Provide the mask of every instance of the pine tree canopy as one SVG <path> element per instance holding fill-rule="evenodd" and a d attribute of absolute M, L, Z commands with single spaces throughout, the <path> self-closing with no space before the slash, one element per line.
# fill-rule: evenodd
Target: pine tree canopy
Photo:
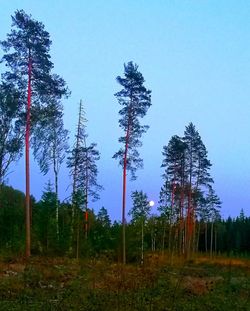
<path fill-rule="evenodd" d="M 119 113 L 121 117 L 119 120 L 119 125 L 125 133 L 125 135 L 119 138 L 119 142 L 124 146 L 112 157 L 119 160 L 119 163 L 123 168 L 124 164 L 124 154 L 127 153 L 126 162 L 126 169 L 131 172 L 132 179 L 136 178 L 135 174 L 136 168 L 142 168 L 142 160 L 137 149 L 138 147 L 142 146 L 141 138 L 142 134 L 146 132 L 149 127 L 146 125 L 140 125 L 140 118 L 143 118 L 146 114 L 148 109 L 151 105 L 151 91 L 146 89 L 144 85 L 145 80 L 142 75 L 138 70 L 138 66 L 131 61 L 124 65 L 124 77 L 118 76 L 116 81 L 124 88 L 115 94 L 115 96 L 122 107 Z"/>

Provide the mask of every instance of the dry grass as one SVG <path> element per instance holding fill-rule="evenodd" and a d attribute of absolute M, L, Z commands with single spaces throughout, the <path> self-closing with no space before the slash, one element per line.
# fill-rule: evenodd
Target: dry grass
<path fill-rule="evenodd" d="M 197 264 L 208 264 L 208 263 L 212 265 L 220 265 L 225 267 L 226 266 L 232 266 L 239 267 L 250 268 L 250 260 L 248 259 L 238 259 L 234 258 L 216 257 L 212 258 L 206 257 L 197 257 L 199 258 L 195 258 L 194 262 Z"/>
<path fill-rule="evenodd" d="M 111 262 L 105 259 L 82 260 L 78 261 L 70 259 L 58 258 L 33 258 L 28 262 L 20 260 L 5 263 L 0 261 L 0 310 L 20 310 L 33 310 L 72 310 L 129 311 L 134 310 L 153 311 L 174 310 L 172 311 L 191 310 L 237 310 L 248 311 L 250 287 L 250 272 L 247 260 L 241 260 L 222 258 L 213 258 L 213 260 L 203 257 L 199 257 L 187 262 L 182 258 L 172 256 L 156 254 L 150 254 L 146 257 L 144 266 L 136 265 L 123 265 Z"/>

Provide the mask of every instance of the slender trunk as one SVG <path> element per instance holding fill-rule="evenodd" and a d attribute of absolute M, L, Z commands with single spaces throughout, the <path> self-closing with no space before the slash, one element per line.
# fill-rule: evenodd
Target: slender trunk
<path fill-rule="evenodd" d="M 73 243 L 74 228 L 75 216 L 75 211 L 76 207 L 75 204 L 76 186 L 77 175 L 78 161 L 78 152 L 79 146 L 80 132 L 80 128 L 82 109 L 82 102 L 80 99 L 79 116 L 77 129 L 76 146 L 75 150 L 76 150 L 74 167 L 73 178 L 72 196 L 73 200 L 72 200 L 71 219 L 70 238 L 70 247 L 69 252 L 72 253 Z"/>
<path fill-rule="evenodd" d="M 195 253 L 196 239 L 196 233 L 197 235 L 196 228 L 196 223 L 194 214 L 193 214 L 192 215 L 192 224 L 193 228 L 192 241 L 192 252 Z M 194 213 L 194 209 L 193 208 L 193 213 Z"/>
<path fill-rule="evenodd" d="M 177 173 L 174 173 L 174 178 L 172 187 L 171 200 L 171 206 L 169 222 L 169 250 L 171 253 L 172 249 L 172 242 L 171 244 L 172 238 L 172 224 L 173 212 L 175 197 L 175 187 L 176 189 L 175 181 L 176 177 L 175 174 Z M 175 172 L 176 170 L 176 162 L 175 164 Z"/>
<path fill-rule="evenodd" d="M 200 251 L 199 250 L 199 246 L 200 232 L 200 222 L 199 220 L 198 225 L 197 239 L 196 242 L 196 252 Z"/>
<path fill-rule="evenodd" d="M 88 159 L 87 145 L 86 141 L 86 137 L 84 135 L 84 144 L 86 151 L 86 170 L 85 174 L 86 173 L 85 196 L 85 238 L 87 241 L 88 233 L 88 192 L 89 182 Z"/>
<path fill-rule="evenodd" d="M 145 263 L 144 262 L 144 220 L 142 220 L 141 236 L 141 264 Z"/>
<path fill-rule="evenodd" d="M 48 226 L 48 220 L 49 222 L 48 216 L 47 218 L 46 233 L 46 252 L 48 255 L 49 241 Z"/>
<path fill-rule="evenodd" d="M 79 259 L 79 255 L 80 239 L 80 235 L 79 231 L 80 231 L 79 225 L 80 221 L 79 217 L 80 219 L 79 214 L 80 213 L 78 210 L 77 215 L 77 235 L 76 239 L 77 237 L 76 246 L 76 259 Z"/>
<path fill-rule="evenodd" d="M 207 225 L 207 221 L 205 224 L 205 251 L 207 254 L 208 248 L 208 244 L 207 241 L 208 243 L 207 238 L 207 232 L 208 230 Z"/>
<path fill-rule="evenodd" d="M 181 195 L 181 199 L 180 216 L 180 227 L 179 231 L 180 229 L 179 246 L 179 254 L 182 254 L 183 256 L 184 246 L 184 217 L 183 213 L 184 199 L 184 194 L 183 189 Z"/>
<path fill-rule="evenodd" d="M 154 220 L 152 220 L 151 235 L 151 251 L 154 252 L 155 250 L 155 224 Z"/>
<path fill-rule="evenodd" d="M 130 128 L 130 124 L 128 124 L 128 126 L 126 136 L 125 151 L 124 155 L 123 174 L 123 188 L 122 207 L 122 254 L 123 264 L 126 264 L 126 219 L 125 215 L 126 205 L 126 175 L 127 163 L 128 145 Z"/>
<path fill-rule="evenodd" d="M 169 238 L 168 243 L 169 253 L 171 253 L 172 247 L 171 239 L 172 237 L 172 228 L 171 219 L 170 217 L 169 224 Z"/>
<path fill-rule="evenodd" d="M 124 163 L 123 174 L 123 190 L 122 207 L 122 260 L 123 264 L 126 264 L 126 244 L 125 246 L 126 240 L 125 230 L 126 222 L 125 216 L 126 200 L 126 168 L 127 156 L 125 151 Z"/>
<path fill-rule="evenodd" d="M 26 253 L 26 258 L 29 258 L 31 254 L 30 247 L 31 249 L 31 217 L 30 196 L 30 175 L 29 154 L 29 150 L 30 128 L 30 120 L 31 98 L 31 74 L 32 70 L 31 59 L 31 54 L 29 49 L 29 55 L 28 76 L 28 91 L 27 110 L 26 123 L 25 144 L 25 159 L 26 181 L 26 196 L 25 201 L 26 211 L 26 215 L 25 219 L 26 221 L 26 248 L 25 255 Z"/>
<path fill-rule="evenodd" d="M 57 241 L 59 241 L 59 210 L 58 193 L 58 172 L 56 160 L 55 148 L 54 147 L 53 154 L 53 166 L 55 182 L 55 186 L 56 200 L 56 229 Z"/>
<path fill-rule="evenodd" d="M 180 225 L 179 232 L 180 230 L 179 237 L 179 254 L 183 254 L 184 250 L 184 166 L 182 162 L 182 168 L 181 185 L 181 190 L 180 207 Z"/>
<path fill-rule="evenodd" d="M 164 255 L 165 245 L 166 230 L 165 220 L 163 223 L 163 229 L 162 244 L 162 255 Z"/>
<path fill-rule="evenodd" d="M 210 257 L 212 257 L 213 251 L 213 220 L 211 224 L 211 228 L 210 243 Z"/>
<path fill-rule="evenodd" d="M 215 225 L 215 233 L 214 231 L 215 235 L 215 246 L 214 249 L 216 255 L 217 253 L 217 230 Z"/>
<path fill-rule="evenodd" d="M 191 218 L 192 192 L 192 184 L 193 166 L 193 156 L 192 158 L 193 149 L 191 145 L 190 156 L 191 156 L 190 160 L 189 177 L 189 183 L 188 196 L 188 200 L 187 217 L 187 221 L 186 240 L 186 254 L 187 258 L 188 258 L 190 254 L 191 240 L 192 229 Z"/>
<path fill-rule="evenodd" d="M 57 240 L 59 240 L 59 208 L 58 193 L 58 173 L 56 173 L 55 178 L 55 183 L 56 199 L 56 224 L 57 236 Z"/>
<path fill-rule="evenodd" d="M 192 226 L 191 221 L 192 223 L 191 212 L 191 196 L 192 198 L 191 191 L 191 185 L 189 186 L 188 201 L 187 215 L 186 228 L 186 255 L 188 259 L 190 255 L 191 244 Z"/>
<path fill-rule="evenodd" d="M 2 166 L 3 168 L 3 157 L 1 154 L 0 159 L 0 187 L 3 183 L 3 177 L 4 179 L 3 171 Z"/>
<path fill-rule="evenodd" d="M 87 241 L 88 233 L 88 212 L 86 208 L 85 215 L 85 238 Z"/>

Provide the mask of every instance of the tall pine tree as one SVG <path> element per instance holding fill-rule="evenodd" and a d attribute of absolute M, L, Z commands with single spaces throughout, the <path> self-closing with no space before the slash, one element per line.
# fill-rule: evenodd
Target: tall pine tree
<path fill-rule="evenodd" d="M 146 115 L 147 111 L 151 104 L 151 91 L 146 89 L 144 85 L 145 81 L 142 74 L 138 70 L 138 66 L 131 61 L 124 65 L 124 77 L 118 76 L 116 81 L 122 86 L 122 90 L 116 93 L 115 96 L 122 107 L 119 113 L 121 117 L 119 120 L 119 125 L 124 132 L 124 136 L 119 138 L 119 142 L 124 146 L 112 157 L 118 160 L 123 169 L 123 180 L 122 215 L 122 224 L 123 228 L 122 233 L 122 253 L 123 263 L 126 264 L 126 244 L 125 237 L 126 215 L 126 183 L 127 171 L 130 171 L 132 179 L 136 178 L 135 173 L 137 168 L 142 168 L 142 160 L 139 155 L 137 148 L 143 144 L 140 139 L 143 133 L 145 133 L 149 126 L 140 125 L 140 118 L 142 118 Z"/>
<path fill-rule="evenodd" d="M 19 92 L 19 101 L 23 108 L 23 112 L 26 117 L 25 143 L 26 183 L 26 257 L 30 257 L 30 214 L 30 184 L 29 149 L 31 125 L 34 125 L 34 121 L 39 118 L 38 114 L 44 106 L 49 105 L 51 98 L 59 99 L 68 93 L 64 80 L 57 75 L 52 73 L 53 65 L 49 54 L 51 43 L 50 37 L 43 24 L 33 19 L 22 10 L 17 10 L 12 18 L 12 28 L 5 41 L 1 41 L 1 45 L 5 53 L 0 61 L 5 62 L 8 69 L 2 76 L 3 80 L 8 84 L 14 85 Z M 25 103 L 27 97 L 27 106 L 25 110 Z"/>
<path fill-rule="evenodd" d="M 98 170 L 96 162 L 100 159 L 100 155 L 98 150 L 96 148 L 96 143 L 87 144 L 86 121 L 83 108 L 82 101 L 80 101 L 79 114 L 78 118 L 77 133 L 75 137 L 75 143 L 73 148 L 70 153 L 67 164 L 70 169 L 70 174 L 73 180 L 72 183 L 72 229 L 71 227 L 72 236 L 73 238 L 73 228 L 75 221 L 79 221 L 76 218 L 76 211 L 79 216 L 79 210 L 84 208 L 85 214 L 85 220 L 86 224 L 85 229 L 85 234 L 86 238 L 88 229 L 87 225 L 88 217 L 88 207 L 89 197 L 91 197 L 93 201 L 99 199 L 99 192 L 102 188 L 97 181 Z"/>

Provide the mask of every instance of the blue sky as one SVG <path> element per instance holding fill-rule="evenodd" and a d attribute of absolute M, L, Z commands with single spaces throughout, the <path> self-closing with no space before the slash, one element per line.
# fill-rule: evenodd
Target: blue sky
<path fill-rule="evenodd" d="M 215 182 L 215 189 L 223 202 L 222 213 L 224 217 L 238 215 L 241 208 L 250 216 L 250 104 L 250 1 L 212 1 L 125 0 L 99 0 L 49 1 L 13 0 L 1 2 L 1 16 L 0 39 L 4 39 L 10 30 L 11 21 L 10 17 L 16 9 L 23 9 L 36 19 L 43 22 L 53 41 L 51 53 L 55 68 L 55 72 L 63 76 L 72 92 L 71 98 L 64 101 L 65 113 L 65 127 L 71 131 L 71 143 L 75 132 L 79 100 L 83 99 L 88 121 L 89 142 L 96 142 L 101 153 L 101 159 L 98 164 L 99 170 L 99 182 L 106 188 L 101 194 L 101 200 L 91 205 L 96 211 L 102 206 L 107 208 L 113 219 L 121 219 L 121 201 L 122 171 L 112 156 L 119 147 L 117 140 L 121 134 L 118 124 L 118 114 L 119 106 L 113 94 L 120 89 L 115 80 L 116 76 L 123 74 L 123 63 L 131 60 L 137 63 L 146 81 L 146 86 L 152 90 L 152 106 L 143 122 L 151 127 L 143 138 L 143 146 L 140 151 L 144 161 L 144 169 L 138 172 L 138 179 L 134 182 L 129 182 L 128 191 L 137 190 L 145 191 L 149 198 L 157 202 L 159 192 L 162 182 L 161 177 L 162 147 L 167 144 L 172 135 L 182 135 L 187 124 L 191 121 L 195 124 L 208 150 L 208 154 L 213 166 L 211 172 Z M 33 162 L 31 180 L 31 191 L 38 200 L 48 178 L 40 175 L 37 165 Z M 24 191 L 24 161 L 22 160 L 13 167 L 14 172 L 9 176 L 9 183 Z M 66 189 L 70 183 L 67 171 L 64 167 L 61 171 L 60 194 L 62 200 L 68 195 Z M 132 200 L 128 199 L 128 210 Z"/>

